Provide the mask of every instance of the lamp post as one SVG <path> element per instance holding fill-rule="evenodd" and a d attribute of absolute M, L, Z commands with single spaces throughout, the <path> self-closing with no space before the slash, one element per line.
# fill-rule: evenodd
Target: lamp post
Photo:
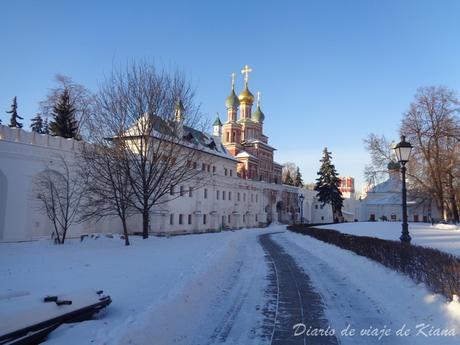
<path fill-rule="evenodd" d="M 303 205 L 304 197 L 302 193 L 299 196 L 300 206 L 301 204 L 300 209 L 301 218 L 300 221 L 302 225 L 303 223 Z"/>
<path fill-rule="evenodd" d="M 412 148 L 411 144 L 405 140 L 404 134 L 401 138 L 401 142 L 397 144 L 394 148 L 395 153 L 401 167 L 402 179 L 402 234 L 400 238 L 401 242 L 406 244 L 410 244 L 411 240 L 409 233 L 407 219 L 407 196 L 405 175 L 406 173 L 406 169 L 405 165 L 409 160 Z"/>

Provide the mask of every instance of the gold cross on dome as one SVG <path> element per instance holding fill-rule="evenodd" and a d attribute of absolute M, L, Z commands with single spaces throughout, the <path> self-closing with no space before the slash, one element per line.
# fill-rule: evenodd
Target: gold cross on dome
<path fill-rule="evenodd" d="M 242 71 L 240 72 L 245 75 L 244 80 L 245 80 L 245 84 L 249 83 L 248 82 L 248 76 L 251 71 L 252 73 L 252 69 L 247 65 L 246 64 Z"/>

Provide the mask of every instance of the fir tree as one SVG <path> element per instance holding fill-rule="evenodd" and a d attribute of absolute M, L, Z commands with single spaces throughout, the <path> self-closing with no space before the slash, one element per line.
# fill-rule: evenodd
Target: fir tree
<path fill-rule="evenodd" d="M 316 196 L 323 205 L 327 204 L 331 204 L 334 220 L 334 221 L 338 221 L 342 216 L 343 198 L 340 190 L 339 189 L 339 178 L 334 166 L 331 161 L 331 154 L 326 147 L 323 151 L 323 158 L 319 161 L 322 163 L 320 169 L 317 174 L 318 176 L 314 190 L 318 192 Z"/>
<path fill-rule="evenodd" d="M 287 185 L 294 185 L 294 181 L 291 176 L 290 173 L 290 171 L 288 170 L 285 176 L 283 183 Z"/>
<path fill-rule="evenodd" d="M 302 175 L 301 175 L 299 167 L 297 167 L 296 172 L 295 178 L 294 181 L 294 186 L 298 187 L 302 187 L 303 186 L 303 182 Z"/>
<path fill-rule="evenodd" d="M 49 130 L 52 135 L 56 136 L 60 136 L 66 138 L 76 138 L 78 133 L 78 129 L 77 122 L 75 119 L 75 109 L 71 101 L 70 96 L 68 89 L 64 89 L 63 93 L 61 94 L 53 108 L 52 114 L 53 120 L 49 125 Z"/>
<path fill-rule="evenodd" d="M 49 129 L 49 125 L 48 120 L 46 117 L 45 120 L 43 122 L 43 126 L 42 133 L 45 134 L 50 134 Z"/>
<path fill-rule="evenodd" d="M 9 127 L 14 128 L 22 128 L 23 126 L 22 124 L 18 122 L 18 118 L 20 120 L 24 119 L 18 115 L 17 110 L 17 98 L 16 95 L 13 99 L 13 102 L 11 106 L 11 110 L 5 112 L 11 115 Z"/>
<path fill-rule="evenodd" d="M 35 117 L 33 118 L 32 118 L 30 127 L 32 131 L 37 133 L 42 134 L 44 133 L 44 123 L 40 113 L 37 113 Z"/>

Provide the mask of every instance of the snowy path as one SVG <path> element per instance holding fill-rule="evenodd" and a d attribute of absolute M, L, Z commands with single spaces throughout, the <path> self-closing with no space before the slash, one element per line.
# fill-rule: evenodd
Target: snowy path
<path fill-rule="evenodd" d="M 263 258 L 263 253 L 256 241 L 258 232 L 243 236 L 234 233 L 235 238 L 228 243 L 225 249 L 225 253 L 208 269 L 191 281 L 183 291 L 172 299 L 166 300 L 158 307 L 132 319 L 127 323 L 123 325 L 122 330 L 114 336 L 111 343 L 118 344 L 149 344 L 153 342 L 157 345 L 168 344 L 206 345 L 211 344 L 262 344 L 262 334 L 257 331 L 262 329 L 263 316 L 260 311 L 265 302 L 264 295 L 267 271 Z"/>
<path fill-rule="evenodd" d="M 426 337 L 420 333 L 416 336 L 415 326 L 423 323 L 442 328 L 455 327 L 458 335 L 460 330 L 460 321 L 454 310 L 449 310 L 446 304 L 441 301 L 439 297 L 429 294 L 424 287 L 416 285 L 409 280 L 394 272 L 366 259 L 309 237 L 289 232 L 272 236 L 295 260 L 304 270 L 311 279 L 314 287 L 319 291 L 326 306 L 325 314 L 333 328 L 339 332 L 349 325 L 358 331 L 378 328 L 380 332 L 385 329 L 391 329 L 391 334 L 384 336 L 379 340 L 377 336 L 365 335 L 347 336 L 339 335 L 340 343 L 344 345 L 359 344 L 456 344 L 460 341 L 459 336 L 453 337 Z M 395 336 L 396 330 L 400 329 L 404 325 L 412 329 L 410 337 Z"/>
<path fill-rule="evenodd" d="M 329 322 L 325 319 L 321 297 L 312 287 L 309 277 L 300 269 L 291 256 L 286 253 L 281 246 L 274 242 L 271 237 L 277 235 L 276 234 L 264 234 L 259 237 L 262 246 L 266 252 L 270 263 L 273 269 L 271 273 L 272 289 L 272 300 L 275 304 L 272 320 L 273 325 L 270 344 L 275 345 L 296 344 L 300 345 L 313 344 L 324 345 L 333 344 L 337 344 L 337 340 L 335 336 L 318 336 L 308 339 L 305 334 L 296 336 L 294 335 L 293 326 L 299 323 L 321 329 L 327 329 Z"/>

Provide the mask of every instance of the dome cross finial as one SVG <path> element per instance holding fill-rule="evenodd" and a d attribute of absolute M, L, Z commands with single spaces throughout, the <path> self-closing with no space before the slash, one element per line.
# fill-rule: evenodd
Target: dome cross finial
<path fill-rule="evenodd" d="M 231 75 L 232 78 L 231 85 L 232 90 L 234 90 L 235 80 L 236 74 L 233 72 Z"/>
<path fill-rule="evenodd" d="M 260 106 L 261 94 L 261 92 L 259 91 L 257 91 L 257 106 Z"/>
<path fill-rule="evenodd" d="M 252 69 L 247 65 L 245 65 L 243 69 L 241 71 L 242 74 L 246 76 L 244 77 L 245 85 L 247 88 L 248 81 L 248 77 L 250 72 L 252 72 Z"/>

